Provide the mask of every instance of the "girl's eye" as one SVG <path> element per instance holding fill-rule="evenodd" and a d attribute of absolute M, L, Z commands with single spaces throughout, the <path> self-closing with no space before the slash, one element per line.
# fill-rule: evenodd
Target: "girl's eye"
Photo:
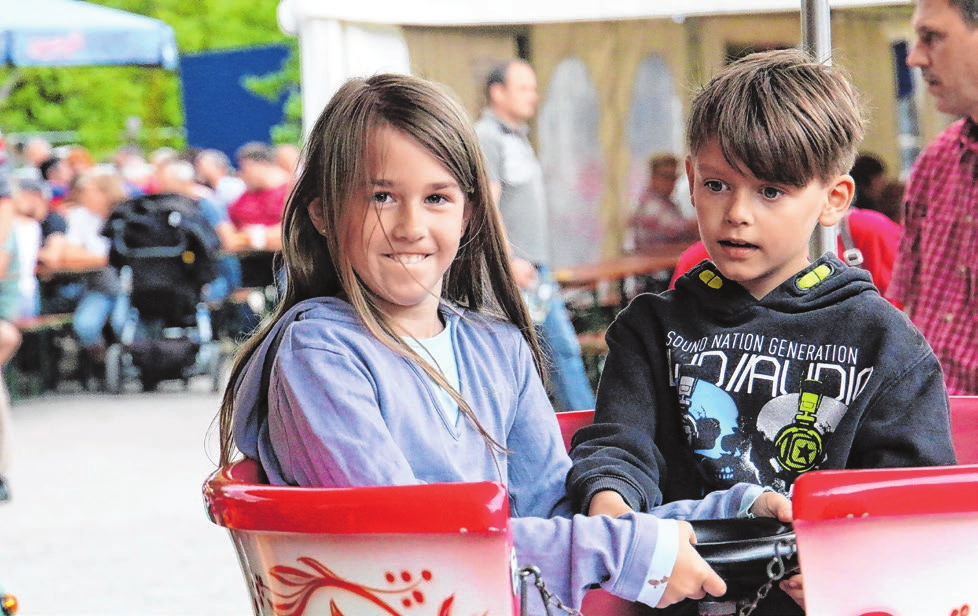
<path fill-rule="evenodd" d="M 392 199 L 391 193 L 386 192 L 375 192 L 373 195 L 372 200 L 374 203 L 381 204 L 389 203 Z"/>
<path fill-rule="evenodd" d="M 704 182 L 704 187 L 708 190 L 715 192 L 719 192 L 723 190 L 724 186 L 723 182 L 716 180 L 708 180 Z"/>
<path fill-rule="evenodd" d="M 438 194 L 432 194 L 425 198 L 426 203 L 437 205 L 443 204 L 448 202 L 448 199 L 442 195 Z"/>
<path fill-rule="evenodd" d="M 783 191 L 773 187 L 765 187 L 761 189 L 761 193 L 764 198 L 772 200 L 777 198 L 783 194 Z"/>

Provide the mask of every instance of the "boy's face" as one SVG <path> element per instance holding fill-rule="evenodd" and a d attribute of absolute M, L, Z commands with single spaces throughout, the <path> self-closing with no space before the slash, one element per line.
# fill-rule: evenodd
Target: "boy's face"
<path fill-rule="evenodd" d="M 809 264 L 809 241 L 816 224 L 834 225 L 841 219 L 847 209 L 853 193 L 853 180 L 845 174 L 826 184 L 815 180 L 801 188 L 762 181 L 746 171 L 738 171 L 727 163 L 717 142 L 712 140 L 694 156 L 687 157 L 686 166 L 692 202 L 696 211 L 701 236 L 711 259 L 724 276 L 741 284 L 756 298 L 761 298 Z"/>

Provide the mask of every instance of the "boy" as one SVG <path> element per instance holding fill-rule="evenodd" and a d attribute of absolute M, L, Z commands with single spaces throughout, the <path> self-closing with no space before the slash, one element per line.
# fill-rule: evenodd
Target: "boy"
<path fill-rule="evenodd" d="M 816 224 L 833 225 L 843 217 L 853 196 L 854 182 L 848 175 L 864 132 L 856 95 L 843 73 L 793 49 L 751 55 L 723 69 L 694 99 L 689 120 L 687 174 L 701 235 L 710 257 L 677 281 L 675 291 L 638 296 L 607 330 L 609 353 L 599 386 L 594 425 L 576 434 L 567 488 L 582 511 L 615 515 L 704 494 L 743 481 L 761 484 L 788 495 L 796 478 L 807 470 L 954 464 L 947 397 L 939 364 L 925 340 L 896 308 L 880 297 L 866 270 L 848 267 L 829 253 L 809 263 L 809 239 Z M 756 614 L 801 613 L 783 594 L 773 593 Z M 800 602 L 800 587 L 790 582 L 782 585 Z"/>

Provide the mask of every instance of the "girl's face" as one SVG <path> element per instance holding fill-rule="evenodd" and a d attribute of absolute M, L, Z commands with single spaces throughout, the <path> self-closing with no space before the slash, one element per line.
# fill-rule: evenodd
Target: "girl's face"
<path fill-rule="evenodd" d="M 840 176 L 827 184 L 815 179 L 801 188 L 762 181 L 746 171 L 742 172 L 730 166 L 716 141 L 704 145 L 696 155 L 688 158 L 686 166 L 692 201 L 696 211 L 701 237 L 712 260 L 724 276 L 741 284 L 756 298 L 761 298 L 809 264 L 809 238 L 817 224 L 828 226 L 836 224 L 845 214 L 853 193 L 853 182 L 849 176 Z"/>
<path fill-rule="evenodd" d="M 389 127 L 377 129 L 368 151 L 369 175 L 367 188 L 355 196 L 346 218 L 345 243 L 353 269 L 379 299 L 382 308 L 391 318 L 394 326 L 416 337 L 425 338 L 433 336 L 443 329 L 437 312 L 443 277 L 455 259 L 466 224 L 467 214 L 465 196 L 455 179 L 444 166 L 417 142 L 402 132 Z"/>

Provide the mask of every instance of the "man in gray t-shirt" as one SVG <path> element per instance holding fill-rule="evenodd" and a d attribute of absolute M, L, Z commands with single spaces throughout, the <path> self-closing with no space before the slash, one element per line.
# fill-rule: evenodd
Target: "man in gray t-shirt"
<path fill-rule="evenodd" d="M 535 73 L 530 65 L 520 60 L 514 60 L 492 69 L 486 81 L 487 107 L 475 125 L 486 160 L 494 198 L 500 209 L 510 246 L 511 267 L 518 284 L 528 298 L 542 296 L 536 291 L 543 285 L 544 289 L 553 289 L 537 322 L 539 333 L 553 361 L 550 368 L 551 388 L 558 410 L 577 410 L 594 408 L 594 398 L 581 358 L 581 351 L 569 316 L 549 273 L 551 263 L 550 254 L 549 219 L 541 167 L 528 138 L 527 122 L 534 116 L 538 99 Z M 531 298 L 531 315 L 534 306 Z"/>

